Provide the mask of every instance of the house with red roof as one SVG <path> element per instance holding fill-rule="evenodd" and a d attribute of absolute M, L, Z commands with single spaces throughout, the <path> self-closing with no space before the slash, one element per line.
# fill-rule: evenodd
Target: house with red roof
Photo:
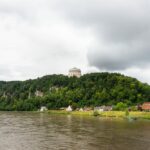
<path fill-rule="evenodd" d="M 144 111 L 150 111 L 150 102 L 145 102 L 144 104 L 143 102 L 142 109 Z"/>

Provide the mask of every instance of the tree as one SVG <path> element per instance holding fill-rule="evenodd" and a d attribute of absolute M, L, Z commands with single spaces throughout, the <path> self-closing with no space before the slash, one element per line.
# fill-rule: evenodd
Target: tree
<path fill-rule="evenodd" d="M 123 111 L 127 109 L 127 104 L 123 103 L 124 102 L 121 102 L 117 103 L 117 104 L 114 109 L 115 110 Z"/>

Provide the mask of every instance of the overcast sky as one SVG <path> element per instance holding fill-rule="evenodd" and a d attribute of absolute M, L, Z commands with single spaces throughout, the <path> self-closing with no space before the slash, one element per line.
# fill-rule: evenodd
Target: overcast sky
<path fill-rule="evenodd" d="M 61 74 L 67 74 L 68 70 L 74 66 L 82 69 L 83 73 L 102 71 L 117 72 L 123 73 L 123 74 L 135 77 L 144 82 L 150 83 L 150 4 L 150 0 L 0 0 L 0 80 L 23 80 L 31 78 L 36 78 L 43 75 L 56 73 Z"/>

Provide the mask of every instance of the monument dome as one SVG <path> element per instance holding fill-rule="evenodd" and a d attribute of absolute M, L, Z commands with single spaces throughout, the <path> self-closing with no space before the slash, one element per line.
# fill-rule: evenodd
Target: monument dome
<path fill-rule="evenodd" d="M 80 78 L 81 76 L 81 70 L 75 67 L 71 69 L 70 68 L 68 76 L 71 77 L 75 77 L 73 76 Z"/>

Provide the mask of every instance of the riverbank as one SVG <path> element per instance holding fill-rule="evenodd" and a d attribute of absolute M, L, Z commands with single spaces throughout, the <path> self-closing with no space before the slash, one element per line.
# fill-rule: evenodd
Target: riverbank
<path fill-rule="evenodd" d="M 143 112 L 137 111 L 135 112 L 131 111 L 133 112 L 128 112 L 128 113 L 124 111 L 113 111 L 97 112 L 96 113 L 93 111 L 82 111 L 84 112 L 76 111 L 68 112 L 64 110 L 49 110 L 48 113 L 53 114 L 59 114 L 70 115 L 68 114 L 72 115 L 76 115 L 89 116 L 105 117 L 116 118 L 124 118 L 139 119 L 150 119 L 150 112 Z"/>
<path fill-rule="evenodd" d="M 79 111 L 74 111 L 68 112 L 64 110 L 48 110 L 48 113 L 53 114 L 59 114 L 70 115 L 68 114 L 73 115 L 78 115 L 89 116 L 93 116 L 93 111 L 81 111 L 83 112 Z"/>
<path fill-rule="evenodd" d="M 133 119 L 131 118 L 136 119 L 150 119 L 150 112 L 144 112 L 136 111 L 138 112 L 131 111 L 133 112 L 127 112 L 129 113 L 122 111 L 109 111 L 107 112 L 103 112 L 99 113 L 99 116 L 104 117 L 115 117 L 120 118 L 118 117 L 125 118 L 130 118 Z"/>

